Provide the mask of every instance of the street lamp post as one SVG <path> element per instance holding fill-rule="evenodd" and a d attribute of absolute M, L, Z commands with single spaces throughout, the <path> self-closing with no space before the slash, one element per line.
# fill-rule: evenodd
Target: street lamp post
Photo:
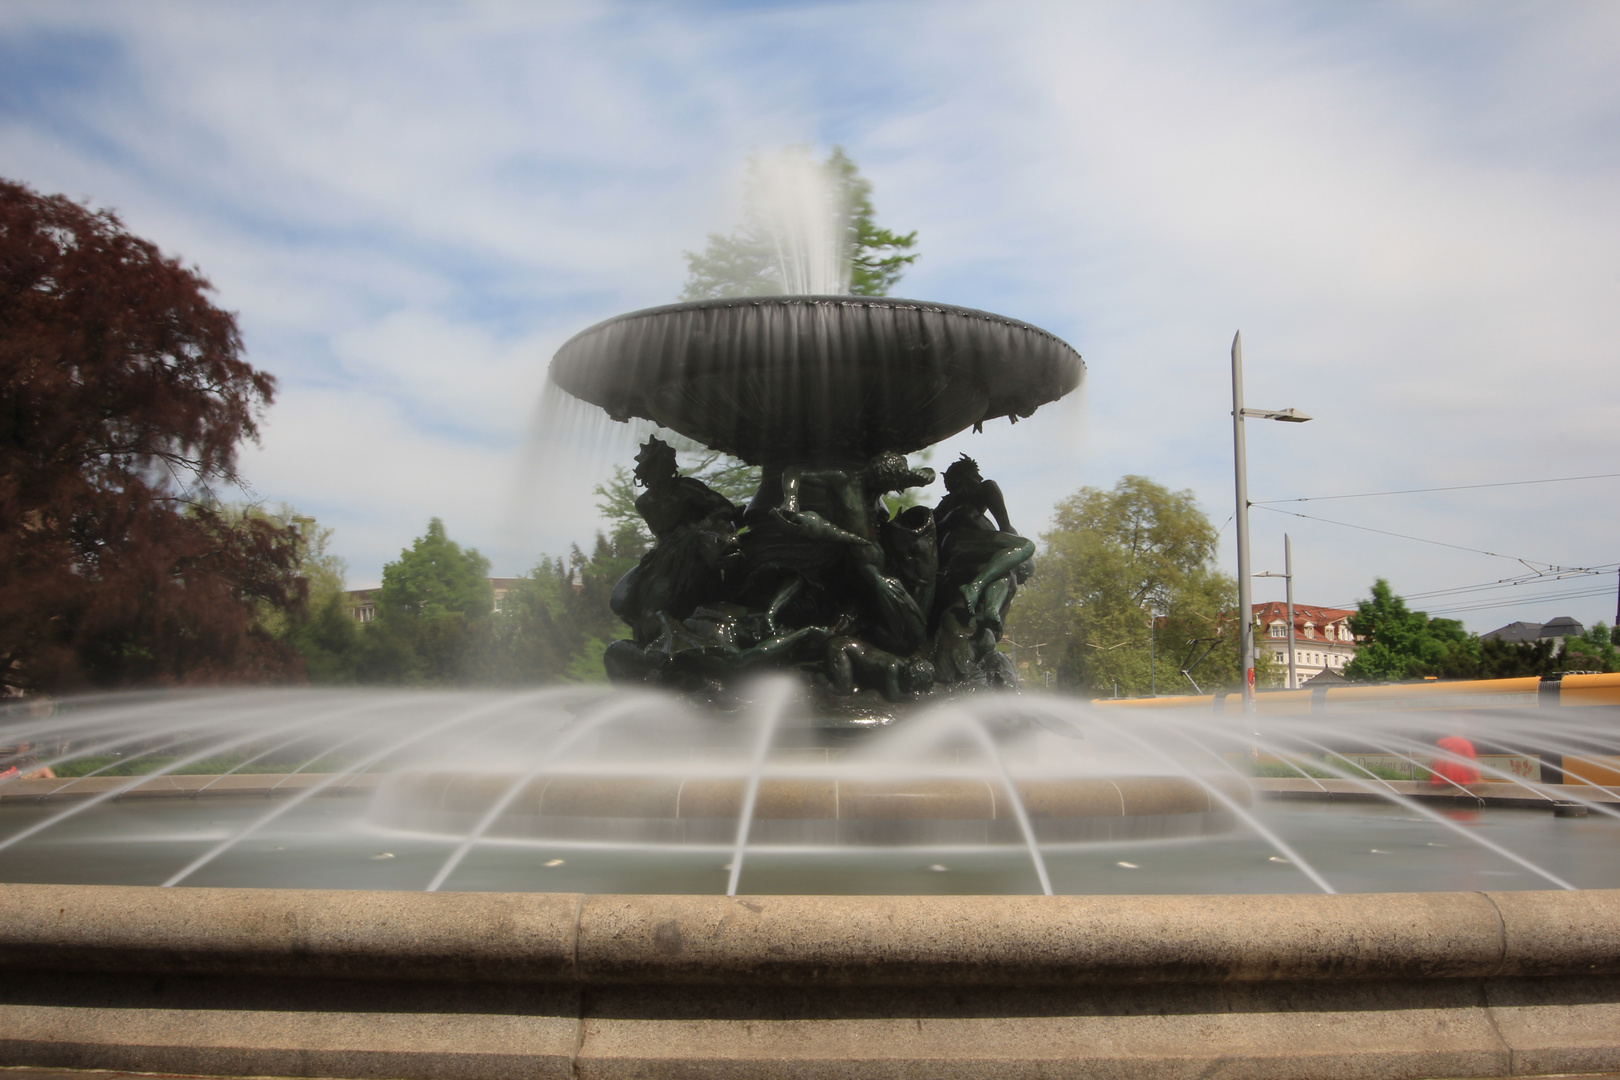
<path fill-rule="evenodd" d="M 1251 417 L 1298 423 L 1308 421 L 1312 418 L 1292 408 L 1281 410 L 1245 409 L 1243 398 L 1241 331 L 1234 335 L 1231 353 L 1233 392 L 1234 451 L 1238 570 L 1240 642 L 1243 685 L 1242 696 L 1243 712 L 1253 712 L 1254 673 L 1254 645 L 1248 521 L 1249 501 L 1247 497 L 1244 417 Z"/>
<path fill-rule="evenodd" d="M 1149 612 L 1150 646 L 1150 696 L 1156 698 L 1156 614 L 1150 606 Z"/>

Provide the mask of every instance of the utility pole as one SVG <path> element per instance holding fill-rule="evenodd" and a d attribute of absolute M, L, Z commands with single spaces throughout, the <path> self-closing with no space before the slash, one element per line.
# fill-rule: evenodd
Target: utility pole
<path fill-rule="evenodd" d="M 1279 576 L 1285 578 L 1286 615 L 1288 627 L 1287 637 L 1288 647 L 1288 677 L 1286 685 L 1288 689 L 1298 689 L 1296 665 L 1294 615 L 1292 588 L 1291 547 L 1289 537 L 1286 533 L 1284 537 L 1285 553 L 1285 572 L 1281 575 L 1270 572 L 1256 573 L 1254 577 L 1274 578 Z"/>
<path fill-rule="evenodd" d="M 1279 573 L 1265 572 L 1256 574 L 1257 578 L 1283 578 L 1283 593 L 1288 599 L 1288 688 L 1299 691 L 1299 675 L 1294 668 L 1294 552 L 1288 541 L 1288 533 L 1283 533 L 1283 572 Z"/>
<path fill-rule="evenodd" d="M 1238 574 L 1240 641 L 1240 654 L 1243 680 L 1242 709 L 1246 715 L 1253 712 L 1254 672 L 1254 642 L 1248 520 L 1249 502 L 1247 496 L 1244 418 L 1251 417 L 1298 423 L 1313 419 L 1293 408 L 1282 410 L 1247 409 L 1243 405 L 1243 392 L 1241 331 L 1234 335 L 1231 352 L 1233 391 L 1234 460 L 1235 476 Z"/>
<path fill-rule="evenodd" d="M 1298 689 L 1296 664 L 1295 617 L 1292 584 L 1291 547 L 1289 535 L 1285 533 L 1284 539 L 1285 553 L 1285 588 L 1288 652 L 1288 689 Z"/>

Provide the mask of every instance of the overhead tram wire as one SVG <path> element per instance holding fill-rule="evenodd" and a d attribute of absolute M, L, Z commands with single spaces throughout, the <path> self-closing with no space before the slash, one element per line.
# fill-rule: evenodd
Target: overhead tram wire
<path fill-rule="evenodd" d="M 1276 508 L 1276 504 L 1335 500 L 1598 480 L 1620 478 L 1620 472 L 1533 480 L 1509 481 L 1296 498 L 1250 501 L 1249 505 L 1277 513 L 1363 531 L 1515 561 L 1529 567 L 1532 573 L 1515 578 L 1413 594 L 1404 599 L 1415 600 L 1493 591 L 1527 584 L 1612 573 L 1619 564 L 1606 564 L 1590 567 L 1569 567 L 1470 547 Z M 1608 594 L 1606 588 L 1547 594 L 1467 605 L 1450 605 L 1434 609 L 1434 613 L 1474 611 L 1519 604 L 1560 599 L 1579 599 Z"/>
<path fill-rule="evenodd" d="M 1429 615 L 1442 615 L 1504 607 L 1511 607 L 1529 603 L 1547 603 L 1560 600 L 1574 600 L 1600 596 L 1607 597 L 1613 595 L 1614 590 L 1607 586 L 1585 590 L 1557 593 L 1550 593 L 1484 602 L 1473 604 L 1443 606 L 1428 609 Z"/>
<path fill-rule="evenodd" d="M 1598 596 L 1612 596 L 1615 590 L 1609 585 L 1562 592 L 1541 593 L 1530 595 L 1462 597 L 1455 598 L 1461 602 L 1449 602 L 1443 597 L 1438 605 L 1414 604 L 1412 608 L 1434 616 L 1503 607 L 1511 607 L 1525 604 L 1582 599 Z M 1334 608 L 1354 610 L 1360 600 L 1354 600 L 1327 606 Z M 1402 600 L 1413 601 L 1413 597 L 1402 595 Z"/>
<path fill-rule="evenodd" d="M 1620 562 L 1557 572 L 1534 572 L 1515 577 L 1468 585 L 1403 594 L 1403 599 L 1409 602 L 1427 600 L 1433 600 L 1443 604 L 1455 601 L 1484 599 L 1477 594 L 1488 594 L 1530 585 L 1539 585 L 1573 580 L 1580 578 L 1607 577 L 1614 574 Z"/>
<path fill-rule="evenodd" d="M 1279 510 L 1272 506 L 1250 503 L 1255 507 L 1280 514 L 1398 538 L 1515 561 L 1535 569 L 1538 564 L 1547 568 L 1547 572 L 1584 570 L 1589 568 L 1577 567 L 1565 567 L 1558 564 L 1542 560 L 1535 560 L 1414 536 L 1301 513 L 1294 511 Z"/>
<path fill-rule="evenodd" d="M 1608 576 L 1620 568 L 1620 562 L 1552 572 L 1537 572 L 1480 583 L 1405 594 L 1404 598 L 1410 600 L 1459 597 L 1468 594 L 1494 591 L 1513 588 L 1524 585 L 1539 584 L 1589 577 Z"/>
<path fill-rule="evenodd" d="M 1611 473 L 1546 479 L 1443 486 L 1418 489 L 1408 489 L 1323 496 L 1251 501 L 1250 506 L 1264 506 L 1282 503 L 1338 500 L 1396 495 L 1518 486 L 1605 479 L 1620 478 L 1620 473 Z"/>

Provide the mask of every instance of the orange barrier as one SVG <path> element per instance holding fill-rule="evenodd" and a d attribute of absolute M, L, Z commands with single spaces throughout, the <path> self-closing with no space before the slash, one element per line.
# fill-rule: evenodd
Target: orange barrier
<path fill-rule="evenodd" d="M 1482 710 L 1508 708 L 1620 706 L 1620 673 L 1567 675 L 1559 679 L 1522 678 L 1325 687 L 1256 692 L 1254 713 L 1267 716 L 1310 715 L 1326 712 L 1405 711 L 1448 709 Z M 1091 702 L 1097 707 L 1139 709 L 1208 709 L 1220 715 L 1240 707 L 1241 698 L 1236 692 L 1204 695 L 1145 698 L 1097 698 Z"/>

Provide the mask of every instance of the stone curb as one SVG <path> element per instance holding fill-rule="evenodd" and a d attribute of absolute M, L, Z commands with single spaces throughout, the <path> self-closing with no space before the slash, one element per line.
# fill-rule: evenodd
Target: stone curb
<path fill-rule="evenodd" d="M 1555 892 L 1076 897 L 627 896 L 564 894 L 428 893 L 0 884 L 0 969 L 441 980 L 600 985 L 682 984 L 788 986 L 1007 986 L 1620 975 L 1620 890 Z"/>

